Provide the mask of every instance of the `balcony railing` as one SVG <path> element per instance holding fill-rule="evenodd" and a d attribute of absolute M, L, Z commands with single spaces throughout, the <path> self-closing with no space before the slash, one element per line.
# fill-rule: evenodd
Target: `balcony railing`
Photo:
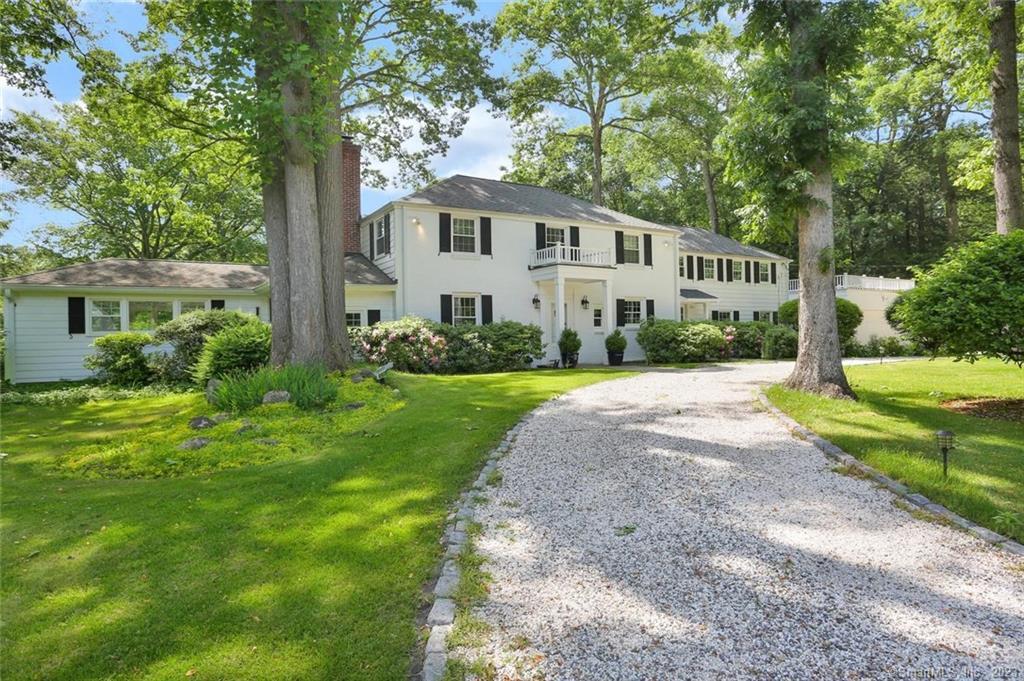
<path fill-rule="evenodd" d="M 592 266 L 612 266 L 611 249 L 598 249 L 584 248 L 557 244 L 546 248 L 531 251 L 530 268 L 561 264 Z"/>
<path fill-rule="evenodd" d="M 890 278 L 884 277 L 874 277 L 863 275 L 840 274 L 835 276 L 835 285 L 837 289 L 856 289 L 902 291 L 914 288 L 915 283 L 913 279 Z M 799 279 L 789 279 L 789 292 L 796 292 L 800 290 Z"/>

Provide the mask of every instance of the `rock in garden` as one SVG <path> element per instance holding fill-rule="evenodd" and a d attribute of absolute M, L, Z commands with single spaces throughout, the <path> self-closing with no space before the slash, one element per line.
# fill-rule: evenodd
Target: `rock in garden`
<path fill-rule="evenodd" d="M 189 422 L 189 427 L 193 429 L 206 429 L 214 426 L 217 422 L 204 415 L 200 415 L 191 419 Z"/>
<path fill-rule="evenodd" d="M 265 404 L 280 403 L 289 402 L 291 397 L 289 392 L 284 390 L 272 390 L 265 393 L 262 399 L 262 403 Z"/>
<path fill-rule="evenodd" d="M 351 377 L 352 382 L 357 384 L 362 382 L 366 379 L 363 375 L 359 374 L 356 374 Z"/>
<path fill-rule="evenodd" d="M 344 405 L 344 409 L 349 410 L 356 410 L 361 408 L 365 406 L 365 402 L 352 402 Z"/>
<path fill-rule="evenodd" d="M 356 374 L 364 378 L 371 378 L 374 374 L 373 370 L 367 368 L 363 368 Z"/>
<path fill-rule="evenodd" d="M 220 385 L 221 385 L 222 381 L 218 379 L 210 379 L 206 385 L 205 394 L 206 398 L 208 402 L 212 403 L 214 402 L 215 394 Z"/>
<path fill-rule="evenodd" d="M 180 450 L 194 450 L 201 449 L 211 442 L 210 438 L 196 437 L 187 440 L 180 444 L 178 448 Z"/>

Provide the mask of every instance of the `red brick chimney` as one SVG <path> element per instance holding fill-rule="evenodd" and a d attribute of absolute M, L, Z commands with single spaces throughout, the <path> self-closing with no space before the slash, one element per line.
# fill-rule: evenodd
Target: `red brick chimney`
<path fill-rule="evenodd" d="M 352 142 L 351 136 L 345 136 L 342 141 L 342 180 L 341 184 L 342 200 L 342 210 L 344 230 L 344 248 L 346 252 L 361 252 L 360 226 L 361 210 L 360 196 L 361 184 L 361 172 L 360 168 L 361 146 Z"/>

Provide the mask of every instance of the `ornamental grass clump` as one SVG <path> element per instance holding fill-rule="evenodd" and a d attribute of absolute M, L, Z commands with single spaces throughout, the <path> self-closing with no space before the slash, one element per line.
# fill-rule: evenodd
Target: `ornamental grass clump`
<path fill-rule="evenodd" d="M 244 411 L 261 405 L 265 394 L 271 391 L 287 391 L 290 396 L 289 402 L 302 409 L 322 408 L 337 398 L 339 390 L 336 381 L 332 380 L 323 366 L 294 364 L 280 367 L 263 367 L 249 373 L 228 375 L 213 392 L 212 401 L 216 407 L 226 411 Z"/>

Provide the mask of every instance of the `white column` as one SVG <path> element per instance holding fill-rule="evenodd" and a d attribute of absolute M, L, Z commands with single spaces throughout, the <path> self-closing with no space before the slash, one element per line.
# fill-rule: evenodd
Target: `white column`
<path fill-rule="evenodd" d="M 616 310 L 615 301 L 613 295 L 612 285 L 610 280 L 603 281 L 603 288 L 605 304 L 605 330 L 608 335 L 615 330 L 616 319 L 615 321 Z"/>
<path fill-rule="evenodd" d="M 557 335 L 560 336 L 561 332 L 565 327 L 565 283 L 563 277 L 556 277 L 555 282 L 555 327 Z M 558 336 L 554 340 L 555 344 L 558 342 Z"/>

